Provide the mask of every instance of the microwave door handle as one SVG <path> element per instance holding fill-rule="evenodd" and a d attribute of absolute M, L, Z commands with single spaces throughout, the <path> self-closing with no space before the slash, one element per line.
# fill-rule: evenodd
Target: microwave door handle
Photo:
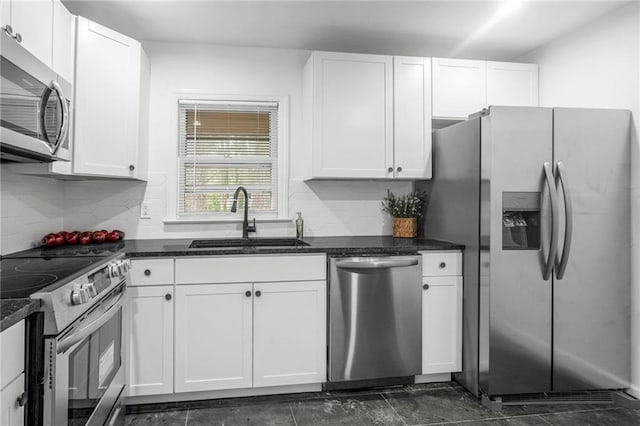
<path fill-rule="evenodd" d="M 52 81 L 51 84 L 52 89 L 56 92 L 59 99 L 60 104 L 62 108 L 62 122 L 58 133 L 57 138 L 52 150 L 52 155 L 55 155 L 68 135 L 69 129 L 69 109 L 64 93 L 61 88 L 57 81 Z"/>
<path fill-rule="evenodd" d="M 550 278 L 553 270 L 557 249 L 559 225 L 558 200 L 555 183 L 550 162 L 545 162 L 543 166 L 545 181 L 549 191 L 550 204 L 552 220 L 551 228 L 551 240 L 547 259 L 545 263 L 543 274 L 543 280 L 548 281 Z"/>
<path fill-rule="evenodd" d="M 41 141 L 47 148 L 51 151 L 52 142 L 46 130 L 46 120 L 45 122 L 46 112 L 47 108 L 46 107 L 52 92 L 54 90 L 52 86 L 48 86 L 50 87 L 46 87 L 40 99 L 39 114 L 40 126 L 42 130 L 42 134 L 45 140 Z"/>
<path fill-rule="evenodd" d="M 557 180 L 562 187 L 565 210 L 565 230 L 562 254 L 560 258 L 559 254 L 556 257 L 556 273 L 557 279 L 562 279 L 566 270 L 571 249 L 572 236 L 573 230 L 573 211 L 572 207 L 571 196 L 564 163 L 562 162 L 556 162 Z"/>
<path fill-rule="evenodd" d="M 67 350 L 83 340 L 104 325 L 108 321 L 113 317 L 107 313 L 112 310 L 119 308 L 123 304 L 124 290 L 115 296 L 110 296 L 117 299 L 107 307 L 100 309 L 95 312 L 88 318 L 91 322 L 89 324 L 73 333 L 68 337 L 64 339 L 57 345 L 56 352 L 60 354 L 65 352 Z"/>

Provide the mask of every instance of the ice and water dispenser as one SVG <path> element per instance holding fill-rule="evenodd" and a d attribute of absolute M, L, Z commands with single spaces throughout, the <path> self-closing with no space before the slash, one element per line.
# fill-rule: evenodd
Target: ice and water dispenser
<path fill-rule="evenodd" d="M 541 219 L 541 196 L 540 192 L 503 192 L 502 197 L 502 250 L 536 250 L 540 249 L 540 239 L 541 231 L 540 227 Z"/>

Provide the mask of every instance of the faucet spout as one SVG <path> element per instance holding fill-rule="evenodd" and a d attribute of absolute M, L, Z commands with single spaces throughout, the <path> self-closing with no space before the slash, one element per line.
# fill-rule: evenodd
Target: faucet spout
<path fill-rule="evenodd" d="M 253 225 L 249 225 L 248 216 L 248 194 L 246 190 L 243 186 L 239 186 L 234 193 L 234 197 L 232 205 L 230 211 L 235 213 L 237 210 L 237 202 L 240 192 L 242 192 L 244 196 L 244 213 L 242 229 L 242 238 L 248 238 L 248 232 L 256 232 L 255 217 L 253 220 Z"/>

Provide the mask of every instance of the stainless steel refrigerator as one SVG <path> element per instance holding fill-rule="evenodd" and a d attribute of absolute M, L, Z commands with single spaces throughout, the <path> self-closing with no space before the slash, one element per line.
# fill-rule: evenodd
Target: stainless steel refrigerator
<path fill-rule="evenodd" d="M 434 132 L 433 147 L 433 180 L 416 185 L 428 191 L 429 197 L 424 224 L 426 237 L 464 242 L 463 369 L 455 378 L 475 395 L 485 394 L 489 396 L 596 389 L 618 389 L 628 387 L 630 368 L 630 112 L 621 110 L 513 107 L 492 107 L 480 116 Z"/>

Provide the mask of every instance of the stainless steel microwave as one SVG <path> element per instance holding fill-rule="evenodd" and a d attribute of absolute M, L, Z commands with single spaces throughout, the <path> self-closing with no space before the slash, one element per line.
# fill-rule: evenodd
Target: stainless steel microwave
<path fill-rule="evenodd" d="M 36 162 L 69 161 L 71 157 L 69 142 L 72 84 L 66 81 L 49 67 L 29 52 L 4 31 L 0 31 L 0 123 L 0 159 L 7 161 L 26 162 Z"/>

